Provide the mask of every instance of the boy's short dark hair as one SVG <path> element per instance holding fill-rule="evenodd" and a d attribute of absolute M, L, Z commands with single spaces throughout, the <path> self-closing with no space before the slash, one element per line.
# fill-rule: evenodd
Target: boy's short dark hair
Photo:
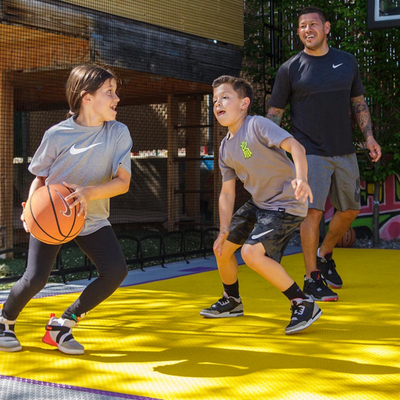
<path fill-rule="evenodd" d="M 221 85 L 226 83 L 231 84 L 234 90 L 238 95 L 240 99 L 247 97 L 251 100 L 247 110 L 249 115 L 253 101 L 253 89 L 250 83 L 245 80 L 244 79 L 227 75 L 223 75 L 214 80 L 212 84 L 213 90 Z"/>
<path fill-rule="evenodd" d="M 301 10 L 298 16 L 298 20 L 302 15 L 313 13 L 317 13 L 320 17 L 323 23 L 324 23 L 328 20 L 326 15 L 324 11 L 321 9 L 317 7 L 315 7 L 309 6 L 311 7 L 306 7 Z"/>

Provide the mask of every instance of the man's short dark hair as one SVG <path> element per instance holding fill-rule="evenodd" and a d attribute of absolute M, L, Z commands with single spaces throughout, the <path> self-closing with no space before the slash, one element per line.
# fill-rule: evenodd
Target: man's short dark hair
<path fill-rule="evenodd" d="M 303 15 L 313 13 L 317 13 L 320 17 L 323 23 L 324 23 L 328 20 L 326 15 L 324 11 L 321 9 L 317 7 L 315 7 L 309 6 L 311 7 L 306 7 L 301 10 L 298 17 L 299 18 Z"/>

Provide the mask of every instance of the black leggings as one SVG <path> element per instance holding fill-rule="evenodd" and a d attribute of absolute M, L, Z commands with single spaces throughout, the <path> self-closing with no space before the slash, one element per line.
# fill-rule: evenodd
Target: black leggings
<path fill-rule="evenodd" d="M 78 236 L 75 241 L 83 252 L 94 264 L 98 272 L 98 278 L 93 281 L 86 287 L 77 300 L 64 311 L 62 317 L 72 319 L 72 314 L 79 316 L 91 310 L 111 295 L 123 281 L 127 274 L 127 268 L 124 256 L 115 234 L 111 226 L 106 226 L 87 236 Z M 10 320 L 15 320 L 28 302 L 33 297 L 43 289 L 47 282 L 56 258 L 61 246 L 45 244 L 30 236 L 27 267 L 23 276 L 12 288 L 8 298 L 3 306 L 2 312 L 4 317 Z"/>

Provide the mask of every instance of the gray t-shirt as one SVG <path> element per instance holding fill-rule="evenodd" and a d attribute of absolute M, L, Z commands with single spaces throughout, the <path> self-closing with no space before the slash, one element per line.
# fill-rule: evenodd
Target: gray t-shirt
<path fill-rule="evenodd" d="M 236 134 L 229 139 L 230 133 L 221 141 L 219 157 L 219 165 L 221 170 L 223 182 L 238 178 L 242 181 L 246 190 L 251 194 L 253 203 L 261 209 L 277 211 L 282 208 L 289 214 L 304 217 L 307 213 L 307 204 L 295 199 L 294 192 L 290 182 L 296 177 L 294 165 L 280 146 L 282 141 L 293 136 L 268 119 L 260 116 L 247 116 L 242 126 Z"/>
<path fill-rule="evenodd" d="M 72 116 L 46 131 L 29 167 L 29 171 L 36 176 L 46 177 L 45 184 L 60 184 L 64 182 L 83 186 L 98 185 L 109 181 L 116 175 L 119 165 L 131 174 L 131 163 L 130 156 L 132 145 L 132 140 L 128 128 L 123 124 L 116 121 L 104 122 L 102 126 L 94 127 L 87 127 L 76 124 Z M 88 212 L 85 224 L 80 236 L 90 234 L 105 226 L 109 226 L 109 199 L 101 199 L 88 202 Z"/>
<path fill-rule="evenodd" d="M 306 149 L 307 154 L 331 157 L 354 153 L 350 112 L 350 99 L 365 94 L 357 62 L 353 55 L 330 47 L 328 53 L 322 56 L 311 56 L 302 51 L 284 63 L 278 70 L 269 104 L 273 108 L 285 109 L 287 104 L 290 103 L 292 134 Z"/>

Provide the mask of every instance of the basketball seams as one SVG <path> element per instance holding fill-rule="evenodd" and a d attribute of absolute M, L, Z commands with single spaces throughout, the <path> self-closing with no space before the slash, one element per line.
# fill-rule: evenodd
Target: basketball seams
<path fill-rule="evenodd" d="M 59 245 L 68 242 L 76 237 L 83 227 L 85 220 L 83 216 L 78 216 L 79 208 L 74 206 L 73 214 L 69 216 L 59 215 L 59 210 L 64 210 L 69 204 L 64 198 L 74 191 L 62 185 L 58 184 L 51 184 L 43 187 L 34 192 L 27 202 L 27 206 L 24 212 L 26 216 L 25 220 L 32 236 L 41 241 L 47 244 L 54 245 Z M 68 231 L 67 234 L 62 233 Z"/>
<path fill-rule="evenodd" d="M 48 190 L 49 192 L 49 197 L 52 205 L 53 211 L 57 225 L 60 235 L 64 237 L 64 238 L 61 243 L 71 240 L 70 236 L 75 237 L 79 233 L 81 229 L 78 227 L 78 232 L 75 234 L 70 235 L 72 234 L 71 233 L 75 227 L 77 220 L 77 207 L 75 206 L 73 210 L 73 222 L 69 231 L 66 235 L 62 232 L 58 218 L 59 216 L 56 209 L 53 201 L 53 197 L 49 186 Z M 68 193 L 73 193 L 74 191 L 68 187 L 62 186 L 70 192 Z"/>
<path fill-rule="evenodd" d="M 50 186 L 51 185 L 47 186 L 49 196 L 56 222 L 58 230 L 60 235 L 64 237 L 63 241 L 64 240 L 68 238 L 75 224 L 76 219 L 74 215 L 74 222 L 70 229 L 70 230 L 67 235 L 64 234 L 61 229 L 58 217 L 58 214 L 54 204 L 53 197 Z M 72 192 L 72 190 L 70 188 L 65 187 L 71 194 Z M 76 209 L 75 212 L 74 214 L 76 214 Z"/>
<path fill-rule="evenodd" d="M 48 234 L 42 227 L 36 218 L 34 212 L 32 208 L 33 196 L 35 196 L 36 191 L 32 194 L 32 198 L 29 203 L 30 212 L 33 220 L 38 228 L 47 236 L 55 241 L 60 241 L 60 239 L 54 237 Z M 44 239 L 39 239 L 32 233 L 33 236 L 39 240 L 40 240 L 44 242 Z M 44 243 L 51 244 L 53 243 L 47 242 Z"/>
<path fill-rule="evenodd" d="M 356 239 L 356 235 L 355 231 L 351 226 L 339 240 L 336 246 L 337 247 L 342 247 L 346 248 L 348 247 L 352 247 Z"/>
<path fill-rule="evenodd" d="M 73 223 L 67 237 L 71 236 L 76 237 L 77 235 L 81 231 L 81 227 L 77 227 L 77 232 L 73 232 L 73 230 L 75 227 L 77 220 L 77 216 L 78 210 L 76 205 L 73 210 Z M 72 193 L 75 191 L 67 187 L 70 193 Z"/>

